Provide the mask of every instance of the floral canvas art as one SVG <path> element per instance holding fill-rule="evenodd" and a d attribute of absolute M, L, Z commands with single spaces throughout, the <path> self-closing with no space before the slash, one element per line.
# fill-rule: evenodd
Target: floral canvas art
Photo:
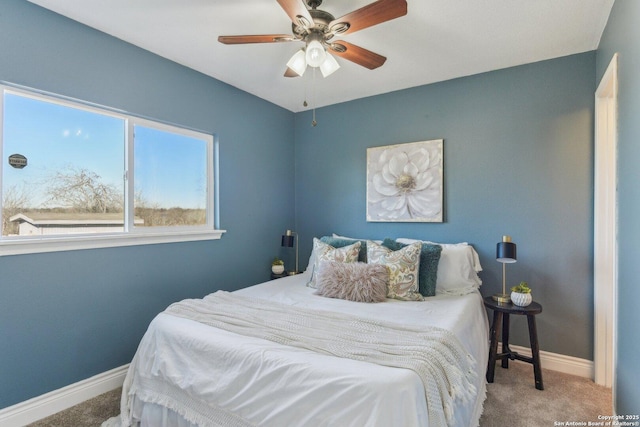
<path fill-rule="evenodd" d="M 367 148 L 367 221 L 376 222 L 443 222 L 443 139 Z"/>

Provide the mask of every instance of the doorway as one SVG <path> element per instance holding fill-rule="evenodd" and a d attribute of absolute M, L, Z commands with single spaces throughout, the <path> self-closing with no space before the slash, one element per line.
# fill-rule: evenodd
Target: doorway
<path fill-rule="evenodd" d="M 618 54 L 615 53 L 595 93 L 595 147 L 594 176 L 594 352 L 594 382 L 607 387 L 614 387 L 616 358 L 617 278 L 617 113 L 618 80 L 617 75 Z"/>

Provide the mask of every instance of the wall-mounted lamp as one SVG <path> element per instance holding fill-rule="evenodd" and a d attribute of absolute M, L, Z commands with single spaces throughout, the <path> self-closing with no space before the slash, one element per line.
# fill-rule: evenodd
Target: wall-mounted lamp
<path fill-rule="evenodd" d="M 298 264 L 298 235 L 295 231 L 287 230 L 285 234 L 286 235 L 282 235 L 281 246 L 284 247 L 295 247 L 295 271 L 288 271 L 289 275 L 294 275 L 299 273 Z"/>
<path fill-rule="evenodd" d="M 512 242 L 510 236 L 504 235 L 502 242 L 497 243 L 496 252 L 496 260 L 502 264 L 502 272 L 503 278 L 502 289 L 502 293 L 493 295 L 494 300 L 500 303 L 507 303 L 511 302 L 510 295 L 506 293 L 506 263 L 515 263 L 517 259 L 516 252 L 516 244 Z"/>

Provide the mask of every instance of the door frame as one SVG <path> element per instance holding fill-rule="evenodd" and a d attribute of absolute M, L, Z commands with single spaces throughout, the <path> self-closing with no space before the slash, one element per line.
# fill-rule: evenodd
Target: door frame
<path fill-rule="evenodd" d="M 617 154 L 618 132 L 618 52 L 611 60 L 595 92 L 595 132 L 594 155 L 594 333 L 594 382 L 615 389 L 616 352 L 617 340 L 617 294 L 618 280 L 617 269 L 618 239 Z"/>

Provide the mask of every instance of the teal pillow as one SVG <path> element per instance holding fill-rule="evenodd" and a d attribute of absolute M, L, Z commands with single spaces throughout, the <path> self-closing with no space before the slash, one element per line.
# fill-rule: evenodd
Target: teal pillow
<path fill-rule="evenodd" d="M 359 255 L 358 262 L 367 262 L 367 253 L 366 240 L 362 240 L 348 239 L 338 238 L 330 236 L 324 236 L 319 239 L 324 243 L 329 244 L 335 248 L 339 248 L 353 244 L 357 241 L 361 241 L 361 245 Z"/>
<path fill-rule="evenodd" d="M 442 250 L 442 246 L 434 244 L 422 243 L 422 246 L 420 256 L 419 279 L 419 293 L 426 297 L 431 296 L 435 296 L 436 292 L 437 269 Z M 408 245 L 401 243 L 387 237 L 383 242 L 382 245 L 394 251 L 399 250 Z"/>

